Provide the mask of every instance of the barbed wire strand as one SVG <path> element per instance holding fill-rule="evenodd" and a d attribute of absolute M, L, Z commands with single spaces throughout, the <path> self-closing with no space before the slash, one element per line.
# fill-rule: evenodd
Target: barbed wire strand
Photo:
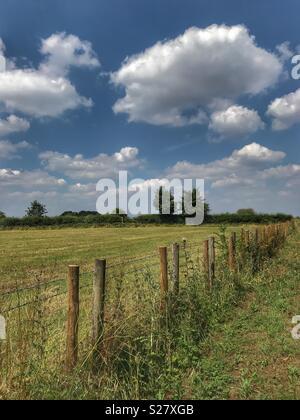
<path fill-rule="evenodd" d="M 29 306 L 33 304 L 42 303 L 64 295 L 65 297 L 66 293 L 67 292 L 62 292 L 64 293 L 58 293 L 54 295 L 50 296 L 40 299 L 35 299 L 30 301 L 24 302 L 24 303 L 10 308 L 4 311 L 2 311 L 2 314 L 5 315 L 19 309 Z"/>

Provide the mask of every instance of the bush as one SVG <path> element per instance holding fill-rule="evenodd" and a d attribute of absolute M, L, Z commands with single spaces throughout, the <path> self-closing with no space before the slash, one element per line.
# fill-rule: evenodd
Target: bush
<path fill-rule="evenodd" d="M 292 220 L 294 216 L 277 213 L 279 214 L 250 214 L 252 213 L 244 214 L 236 214 L 224 213 L 226 214 L 213 215 L 209 215 L 206 220 L 207 223 L 220 224 L 268 224 L 284 222 Z"/>

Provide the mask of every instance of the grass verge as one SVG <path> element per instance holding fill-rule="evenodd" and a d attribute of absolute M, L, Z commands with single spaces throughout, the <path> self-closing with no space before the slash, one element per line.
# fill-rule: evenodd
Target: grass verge
<path fill-rule="evenodd" d="M 241 302 L 238 308 L 228 313 L 226 322 L 217 326 L 202 347 L 202 356 L 195 367 L 190 370 L 186 385 L 187 395 L 197 399 L 214 399 L 291 400 L 300 398 L 300 342 L 293 339 L 291 335 L 293 317 L 300 314 L 300 235 L 297 234 L 290 238 L 286 246 L 274 260 L 270 261 L 264 271 L 257 275 L 249 288 L 247 299 Z"/>

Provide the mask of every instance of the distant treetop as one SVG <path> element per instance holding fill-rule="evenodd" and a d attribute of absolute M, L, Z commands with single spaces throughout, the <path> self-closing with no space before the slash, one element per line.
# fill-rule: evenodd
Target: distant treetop
<path fill-rule="evenodd" d="M 256 213 L 254 209 L 250 208 L 246 209 L 239 209 L 237 212 L 237 214 L 241 216 L 246 215 L 255 215 Z"/>
<path fill-rule="evenodd" d="M 26 211 L 26 216 L 29 217 L 45 217 L 48 212 L 45 205 L 44 205 L 36 200 L 32 202 Z"/>

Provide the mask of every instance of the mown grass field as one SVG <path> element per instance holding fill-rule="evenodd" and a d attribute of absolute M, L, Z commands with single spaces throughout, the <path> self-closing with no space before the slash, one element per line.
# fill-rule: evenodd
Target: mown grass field
<path fill-rule="evenodd" d="M 17 283 L 32 282 L 37 275 L 46 281 L 52 278 L 60 278 L 66 275 L 68 264 L 78 264 L 83 271 L 92 271 L 95 258 L 107 258 L 110 264 L 122 258 L 124 259 L 155 252 L 158 246 L 168 245 L 184 238 L 192 242 L 199 241 L 199 248 L 202 241 L 218 231 L 219 227 L 214 225 L 197 227 L 175 226 L 133 227 L 115 228 L 111 227 L 103 228 L 74 228 L 46 230 L 12 230 L 0 231 L 0 288 L 7 286 L 12 286 Z M 241 227 L 232 227 L 228 230 L 234 230 L 238 231 Z"/>

